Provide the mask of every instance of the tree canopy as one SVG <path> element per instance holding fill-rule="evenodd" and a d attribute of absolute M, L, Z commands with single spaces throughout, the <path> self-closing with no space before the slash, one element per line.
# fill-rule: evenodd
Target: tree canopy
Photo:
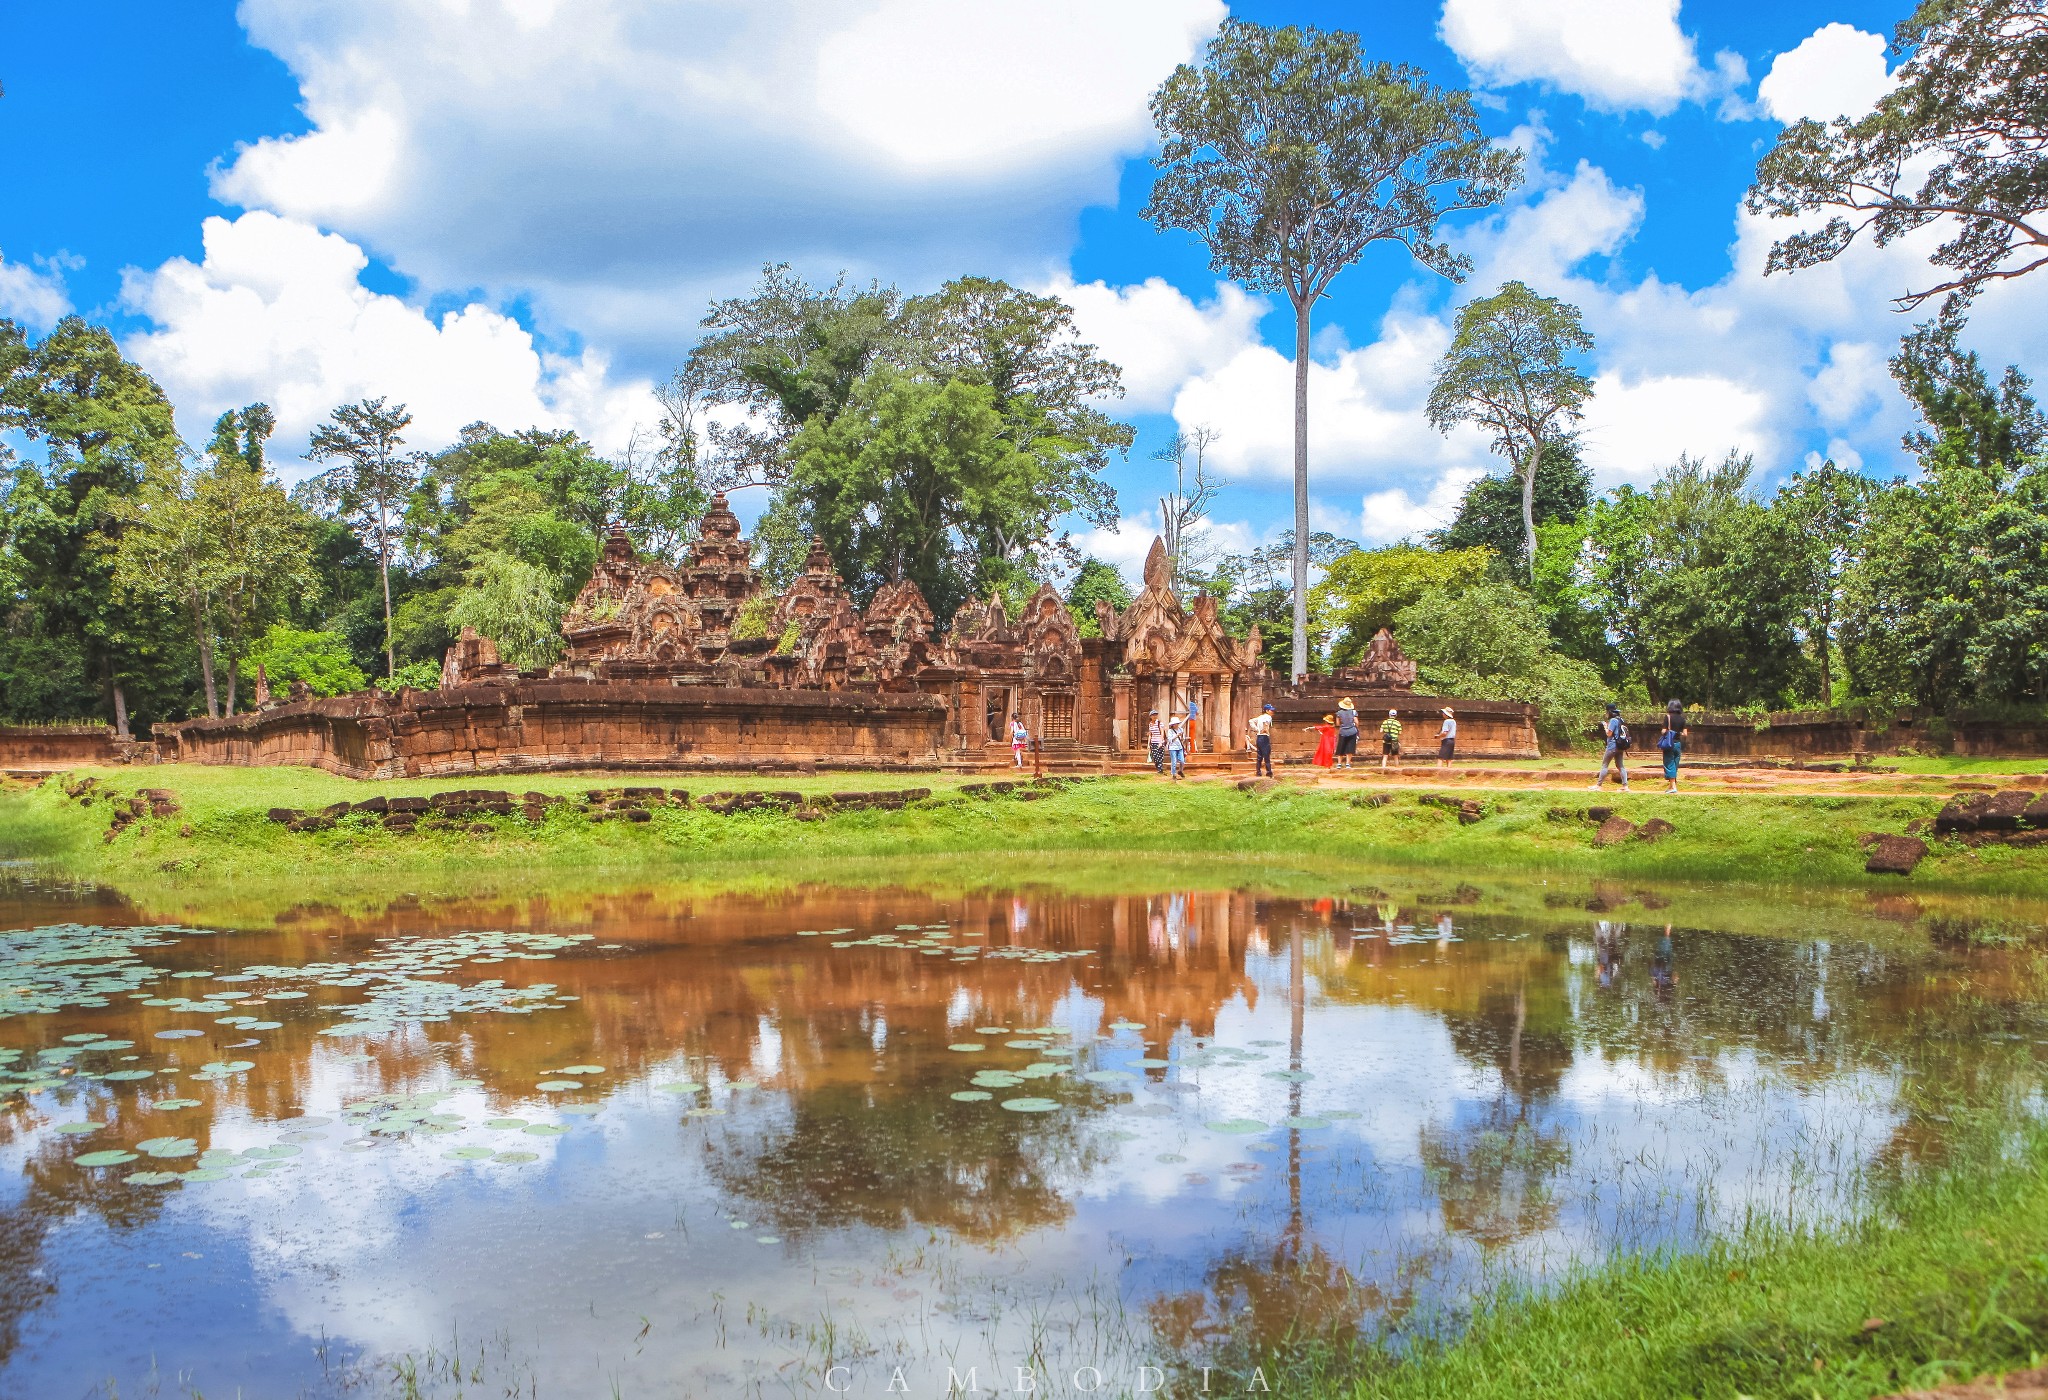
<path fill-rule="evenodd" d="M 1867 114 L 1801 121 L 1787 127 L 1761 162 L 1746 203 L 1750 211 L 1787 219 L 1825 213 L 1826 221 L 1775 242 L 1765 272 L 1796 271 L 1831 261 L 1866 234 L 1879 248 L 1921 229 L 1936 228 L 1945 240 L 1931 254 L 1932 279 L 1896 299 L 1903 310 L 1939 297 L 1950 312 L 1958 312 L 1986 285 L 2024 277 L 2048 260 L 2048 97 L 2048 0 L 1923 0 L 1895 31 L 1893 50 L 1907 57 L 1893 76 L 1893 85 Z"/>
<path fill-rule="evenodd" d="M 1292 672 L 1308 668 L 1308 511 L 1307 392 L 1311 310 L 1337 277 L 1376 243 L 1398 244 L 1426 268 L 1460 281 L 1471 264 L 1441 236 L 1446 214 L 1496 205 L 1521 178 L 1522 155 L 1483 136 L 1469 93 L 1435 87 L 1414 67 L 1367 60 L 1357 34 L 1295 26 L 1273 28 L 1233 17 L 1224 22 L 1200 66 L 1182 64 L 1154 92 L 1150 107 L 1161 141 L 1158 176 L 1143 214 L 1158 227 L 1195 232 L 1208 247 L 1211 268 L 1256 291 L 1284 292 L 1296 312 Z"/>

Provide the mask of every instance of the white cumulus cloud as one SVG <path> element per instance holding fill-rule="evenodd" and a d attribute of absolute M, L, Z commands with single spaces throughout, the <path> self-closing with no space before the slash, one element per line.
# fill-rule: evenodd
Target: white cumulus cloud
<path fill-rule="evenodd" d="M 1631 382 L 1617 372 L 1598 375 L 1581 434 L 1583 458 L 1603 487 L 1625 481 L 1642 486 L 1682 454 L 1716 460 L 1729 449 L 1756 454 L 1766 471 L 1780 442 L 1768 426 L 1769 404 L 1765 395 L 1754 387 L 1712 373 L 1649 377 Z"/>
<path fill-rule="evenodd" d="M 1787 124 L 1804 119 L 1830 121 L 1839 116 L 1857 117 L 1867 113 L 1891 86 L 1886 63 L 1887 39 L 1842 23 L 1830 23 L 1819 29 L 1794 48 L 1777 56 L 1758 87 L 1758 103 L 1765 115 Z"/>
<path fill-rule="evenodd" d="M 1201 304 L 1157 276 L 1135 285 L 1113 287 L 1101 281 L 1079 284 L 1062 275 L 1041 289 L 1073 306 L 1078 334 L 1123 370 L 1124 409 L 1140 413 L 1166 410 L 1179 387 L 1190 378 L 1219 368 L 1258 340 L 1258 321 L 1268 306 L 1230 283 L 1219 283 L 1211 300 Z"/>
<path fill-rule="evenodd" d="M 124 282 L 123 303 L 155 325 L 127 341 L 126 350 L 162 383 L 192 435 L 226 409 L 261 400 L 278 414 L 281 449 L 300 452 L 311 429 L 337 404 L 378 395 L 408 404 L 415 420 L 408 436 L 416 446 L 431 448 L 451 442 L 465 425 L 482 419 L 508 430 L 531 426 L 574 427 L 605 447 L 616 447 L 636 422 L 653 424 L 655 411 L 648 384 L 613 383 L 600 356 L 590 353 L 575 359 L 544 354 L 517 320 L 476 303 L 435 318 L 396 297 L 372 292 L 360 283 L 367 256 L 350 240 L 271 213 L 205 220 L 203 262 L 173 259 L 151 272 L 130 271 Z"/>
<path fill-rule="evenodd" d="M 239 12 L 253 42 L 281 57 L 298 81 L 311 132 L 255 142 L 216 175 L 217 196 L 344 233 L 430 292 L 466 289 L 530 298 L 545 326 L 565 325 L 662 368 L 690 337 L 708 295 L 734 292 L 765 261 L 787 260 L 817 276 L 840 270 L 919 283 L 971 269 L 1038 280 L 1063 260 L 1081 206 L 1114 200 L 1121 161 L 1151 141 L 1147 95 L 1174 65 L 1190 58 L 1226 13 L 1221 0 L 1007 0 L 1003 4 L 926 0 L 378 0 L 310 7 L 297 0 L 244 0 Z"/>
<path fill-rule="evenodd" d="M 1593 107 L 1611 111 L 1644 110 L 1661 115 L 1674 109 L 1681 101 L 1722 90 L 1741 79 L 1739 58 L 1731 54 L 1719 59 L 1713 73 L 1701 66 L 1695 41 L 1679 27 L 1679 0 L 1445 0 L 1438 33 L 1479 82 L 1500 86 L 1530 81 L 1579 96 Z"/>
<path fill-rule="evenodd" d="M 70 312 L 71 304 L 61 276 L 66 261 L 62 259 L 46 261 L 37 267 L 9 261 L 0 255 L 0 316 L 14 320 L 34 329 L 45 329 Z"/>

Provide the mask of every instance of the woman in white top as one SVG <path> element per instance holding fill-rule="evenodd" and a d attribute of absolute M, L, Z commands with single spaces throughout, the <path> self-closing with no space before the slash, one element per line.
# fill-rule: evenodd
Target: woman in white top
<path fill-rule="evenodd" d="M 1439 756 L 1437 766 L 1441 768 L 1448 768 L 1451 764 L 1454 754 L 1457 725 L 1453 710 L 1446 706 L 1442 711 L 1442 720 L 1439 732 Z"/>

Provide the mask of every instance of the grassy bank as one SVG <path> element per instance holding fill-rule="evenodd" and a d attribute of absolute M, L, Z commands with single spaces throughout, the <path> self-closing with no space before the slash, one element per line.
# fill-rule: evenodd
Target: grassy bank
<path fill-rule="evenodd" d="M 1849 1400 L 1964 1380 L 1988 1372 L 2038 1365 L 2048 1348 L 2048 1129 L 2031 1125 L 2001 1151 L 1985 1143 L 1938 1174 L 1889 1188 L 1869 1222 L 1841 1233 L 1797 1236 L 1763 1232 L 1686 1257 L 1632 1258 L 1593 1272 L 1541 1297 L 1497 1299 L 1456 1342 L 1388 1363 L 1355 1387 L 1358 1400 L 1522 1400 L 1526 1397 L 1793 1397 Z"/>
<path fill-rule="evenodd" d="M 1285 783 L 1268 794 L 1247 794 L 1226 781 L 1169 785 L 1149 779 L 1103 779 L 1054 790 L 1038 801 L 962 796 L 958 779 L 938 777 L 689 780 L 695 798 L 722 787 L 757 787 L 814 794 L 919 784 L 933 795 L 898 811 L 850 811 L 807 822 L 773 810 L 719 814 L 693 806 L 658 809 L 646 823 L 594 822 L 577 806 L 552 807 L 538 822 L 517 814 L 400 835 L 365 817 L 347 817 L 330 831 L 293 833 L 266 818 L 271 807 L 310 809 L 370 795 L 421 795 L 466 785 L 446 779 L 362 784 L 307 769 L 168 767 L 99 771 L 101 787 L 125 795 L 147 785 L 174 793 L 176 815 L 135 821 L 108 839 L 113 806 L 69 800 L 62 777 L 0 793 L 0 859 L 37 861 L 71 876 L 114 884 L 408 879 L 627 872 L 643 878 L 670 878 L 722 864 L 772 862 L 786 879 L 823 863 L 935 856 L 986 856 L 1054 875 L 1079 853 L 1217 861 L 1219 878 L 1239 882 L 1245 865 L 1304 860 L 1380 870 L 1691 881 L 1740 880 L 1797 886 L 2024 893 L 2048 871 L 2048 849 L 1939 845 L 1910 880 L 1864 875 L 1863 833 L 1896 832 L 1939 809 L 1939 796 L 1731 793 L 1594 795 L 1580 790 L 1459 792 L 1484 804 L 1484 819 L 1461 825 L 1456 813 L 1419 801 L 1426 790 L 1383 789 L 1384 805 L 1368 806 L 1360 790 Z M 1604 805 L 1637 824 L 1661 816 L 1676 828 L 1660 840 L 1597 846 L 1586 805 Z M 555 775 L 505 781 L 504 787 L 568 796 L 634 779 Z"/>

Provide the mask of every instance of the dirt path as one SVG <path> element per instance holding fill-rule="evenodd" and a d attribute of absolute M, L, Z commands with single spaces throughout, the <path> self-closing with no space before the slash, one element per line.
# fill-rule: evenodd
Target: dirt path
<path fill-rule="evenodd" d="M 1973 1381 L 1932 1390 L 1920 1390 L 1898 1393 L 1883 1400 L 2048 1400 L 2048 1366 L 1996 1376 L 1981 1377 Z"/>

